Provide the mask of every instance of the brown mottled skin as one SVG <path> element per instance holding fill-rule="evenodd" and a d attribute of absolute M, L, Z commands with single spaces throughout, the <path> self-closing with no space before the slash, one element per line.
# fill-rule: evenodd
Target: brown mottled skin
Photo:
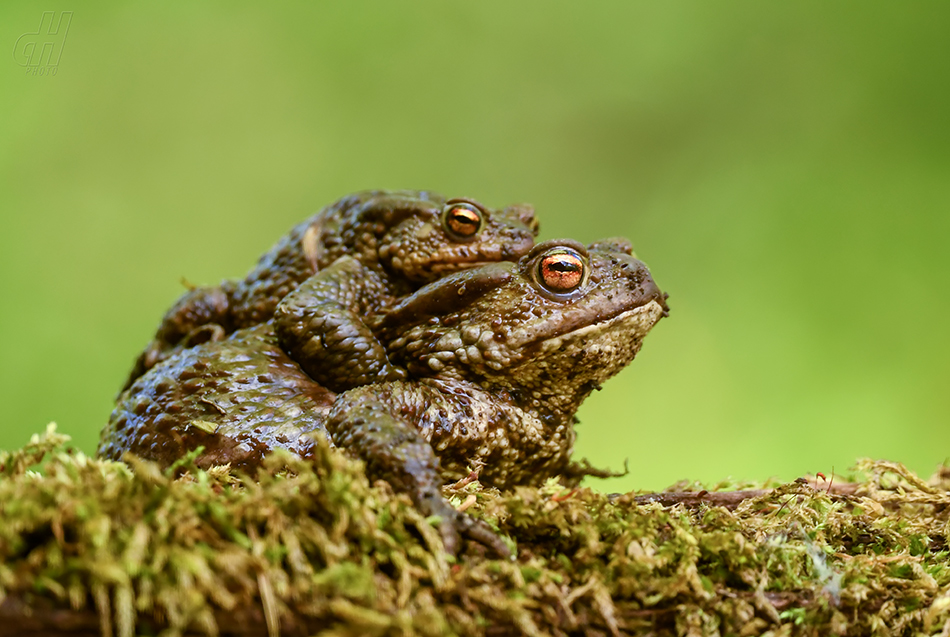
<path fill-rule="evenodd" d="M 365 459 L 369 476 L 388 480 L 396 489 L 410 493 L 423 513 L 440 515 L 447 550 L 456 550 L 460 533 L 505 553 L 505 548 L 485 526 L 451 507 L 441 496 L 441 485 L 477 469 L 481 481 L 503 488 L 519 484 L 536 484 L 567 469 L 574 438 L 574 413 L 588 394 L 634 359 L 648 330 L 668 312 L 664 295 L 654 283 L 645 265 L 631 257 L 628 243 L 613 239 L 586 248 L 568 239 L 541 243 L 517 263 L 502 262 L 444 276 L 367 320 L 392 361 L 407 369 L 410 379 L 367 384 L 336 395 L 312 381 L 282 350 L 270 323 L 237 332 L 223 341 L 199 345 L 159 364 L 122 395 L 102 435 L 99 455 L 116 459 L 127 451 L 168 464 L 199 444 L 207 447 L 198 464 L 230 463 L 254 470 L 269 447 L 280 446 L 307 457 L 311 444 L 308 434 L 327 435 L 331 443 Z"/>
<path fill-rule="evenodd" d="M 124 389 L 157 363 L 173 353 L 206 341 L 215 341 L 240 328 L 252 326 L 271 319 L 283 298 L 301 286 L 298 296 L 287 301 L 277 325 L 282 343 L 317 380 L 338 391 L 364 383 L 405 377 L 405 373 L 385 360 L 384 350 L 360 319 L 450 271 L 501 260 L 517 260 L 532 247 L 538 226 L 532 207 L 520 204 L 493 211 L 470 199 L 450 199 L 429 191 L 367 191 L 345 197 L 296 226 L 260 259 L 256 267 L 242 280 L 193 289 L 182 296 L 166 314 L 153 339 L 136 361 Z M 454 219 L 449 214 L 457 209 L 470 218 Z"/>

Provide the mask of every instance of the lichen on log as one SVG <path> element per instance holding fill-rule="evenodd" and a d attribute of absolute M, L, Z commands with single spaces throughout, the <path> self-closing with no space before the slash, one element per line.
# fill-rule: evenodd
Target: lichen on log
<path fill-rule="evenodd" d="M 681 483 L 665 493 L 608 495 L 589 488 L 567 489 L 554 482 L 501 493 L 471 480 L 445 492 L 452 502 L 487 521 L 510 542 L 517 559 L 500 561 L 473 544 L 455 559 L 444 555 L 432 521 L 419 516 L 406 497 L 366 478 L 361 463 L 323 445 L 310 463 L 278 451 L 255 480 L 221 467 L 201 471 L 188 457 L 169 471 L 130 457 L 126 463 L 97 460 L 67 448 L 68 439 L 51 428 L 18 451 L 0 453 L 0 626 L 11 634 L 164 635 L 509 635 L 887 635 L 950 634 L 950 469 L 944 467 L 924 481 L 898 463 L 861 461 L 847 480 L 803 479 L 786 484 L 700 486 Z"/>

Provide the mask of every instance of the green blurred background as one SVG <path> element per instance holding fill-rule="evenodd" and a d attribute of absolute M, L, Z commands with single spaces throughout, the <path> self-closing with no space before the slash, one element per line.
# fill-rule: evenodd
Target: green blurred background
<path fill-rule="evenodd" d="M 268 8 L 247 2 L 73 3 L 6 2 L 0 8 L 0 213 L 0 357 L 0 448 L 18 447 L 51 420 L 91 453 L 119 385 L 162 314 L 182 291 L 180 279 L 205 284 L 242 275 L 289 227 L 339 196 L 363 188 L 424 188 L 475 197 L 495 207 L 522 200 L 536 204 L 544 238 L 627 236 L 671 297 L 672 317 L 658 324 L 637 361 L 583 405 L 577 454 L 616 469 L 630 458 L 630 476 L 596 485 L 603 489 L 659 488 L 679 479 L 790 479 L 808 472 L 841 472 L 862 455 L 902 461 L 925 475 L 950 456 L 950 271 L 947 248 L 950 231 L 950 4 L 839 2 L 405 2 L 300 3 Z M 74 11 L 56 76 L 29 76 L 11 55 L 19 35 L 37 30 L 43 10 Z"/>

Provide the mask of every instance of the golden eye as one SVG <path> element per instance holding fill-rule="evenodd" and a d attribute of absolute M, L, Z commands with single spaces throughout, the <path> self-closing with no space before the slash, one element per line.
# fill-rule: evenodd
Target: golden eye
<path fill-rule="evenodd" d="M 481 211 L 473 205 L 466 203 L 452 203 L 445 206 L 442 217 L 442 225 L 446 232 L 455 239 L 469 239 L 475 236 L 481 228 L 483 223 L 483 216 Z"/>
<path fill-rule="evenodd" d="M 539 281 L 550 291 L 559 294 L 567 293 L 576 289 L 584 282 L 586 265 L 581 255 L 571 249 L 563 248 L 557 248 L 549 252 L 538 261 L 537 272 Z"/>

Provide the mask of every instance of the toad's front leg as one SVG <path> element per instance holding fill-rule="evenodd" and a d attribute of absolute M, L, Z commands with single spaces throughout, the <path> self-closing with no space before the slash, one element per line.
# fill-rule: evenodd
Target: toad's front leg
<path fill-rule="evenodd" d="M 363 319 L 389 294 L 380 277 L 352 257 L 344 256 L 308 279 L 281 301 L 276 310 L 274 324 L 281 345 L 300 366 L 318 383 L 336 392 L 367 384 L 404 378 L 406 371 L 391 364 L 385 350 Z"/>
<path fill-rule="evenodd" d="M 485 523 L 457 510 L 442 497 L 441 488 L 443 482 L 439 460 L 430 444 L 420 432 L 438 423 L 413 422 L 431 411 L 426 408 L 430 399 L 445 399 L 429 386 L 397 382 L 363 386 L 340 395 L 334 403 L 327 420 L 327 430 L 334 444 L 359 456 L 365 461 L 369 478 L 387 480 L 395 490 L 409 493 L 415 504 L 424 515 L 437 515 L 440 519 L 439 528 L 446 551 L 453 555 L 457 553 L 461 536 L 476 541 L 503 557 L 510 557 L 510 551 L 502 540 Z"/>

